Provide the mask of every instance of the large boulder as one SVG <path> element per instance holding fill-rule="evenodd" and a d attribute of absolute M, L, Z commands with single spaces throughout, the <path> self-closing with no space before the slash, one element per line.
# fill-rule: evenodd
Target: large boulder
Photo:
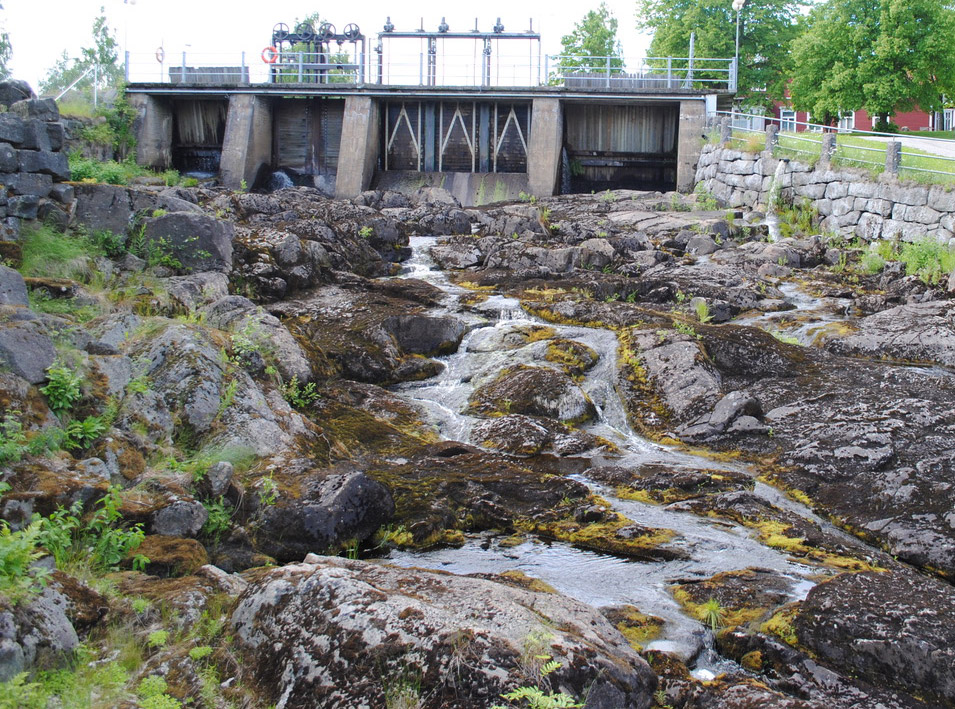
<path fill-rule="evenodd" d="M 391 494 L 385 487 L 361 472 L 313 476 L 311 480 L 305 479 L 297 496 L 279 495 L 275 503 L 263 505 L 260 514 L 256 539 L 258 550 L 281 561 L 298 561 L 311 552 L 333 552 L 345 547 L 349 542 L 366 540 L 391 518 L 395 508 Z"/>
<path fill-rule="evenodd" d="M 10 305 L 29 306 L 27 290 L 22 275 L 15 270 L 4 265 L 0 265 L 0 305 Z"/>
<path fill-rule="evenodd" d="M 234 227 L 230 222 L 222 221 L 206 215 L 189 212 L 175 212 L 148 219 L 145 224 L 144 238 L 153 248 L 157 248 L 174 261 L 178 261 L 184 269 L 192 271 L 217 271 L 228 273 L 232 268 L 232 262 Z"/>
<path fill-rule="evenodd" d="M 955 366 L 955 331 L 952 326 L 952 319 L 955 314 L 955 305 L 950 301 L 933 301 L 903 305 L 868 316 L 858 321 L 857 326 L 845 334 L 836 331 L 825 337 L 825 348 L 834 353 L 854 356 L 889 357 L 899 360 L 937 363 L 947 366 Z"/>
<path fill-rule="evenodd" d="M 497 415 L 510 413 L 549 418 L 564 422 L 575 423 L 588 420 L 595 415 L 596 409 L 587 395 L 567 375 L 549 368 L 518 365 L 504 370 L 495 380 L 477 389 L 470 398 L 470 407 L 473 412 L 486 415 Z"/>
<path fill-rule="evenodd" d="M 955 705 L 955 589 L 948 584 L 908 570 L 888 573 L 843 574 L 828 582 L 815 586 L 801 605 L 794 623 L 799 642 L 823 661 L 877 685 L 890 685 L 925 698 L 932 698 L 946 706 Z"/>
<path fill-rule="evenodd" d="M 286 707 L 322 706 L 330 709 L 360 706 L 385 706 L 387 699 L 402 693 L 409 705 L 428 708 L 489 706 L 499 702 L 501 693 L 523 686 L 538 686 L 577 697 L 588 696 L 587 708 L 650 708 L 657 680 L 649 667 L 612 625 L 591 607 L 552 592 L 533 591 L 495 579 L 467 577 L 310 555 L 304 563 L 257 573 L 238 601 L 229 623 L 237 649 L 264 695 L 264 702 Z M 541 667 L 551 657 L 560 667 L 542 678 Z"/>
<path fill-rule="evenodd" d="M 67 613 L 70 603 L 65 595 L 53 587 L 47 587 L 42 592 L 18 604 L 11 604 L 7 599 L 0 599 L 0 681 L 5 682 L 18 674 L 37 666 L 50 666 L 65 660 L 68 654 L 78 646 L 79 639 Z"/>
<path fill-rule="evenodd" d="M 226 295 L 204 308 L 207 323 L 211 326 L 232 332 L 234 349 L 237 342 L 244 351 L 235 353 L 241 358 L 251 358 L 256 351 L 268 362 L 273 362 L 284 381 L 288 382 L 295 378 L 301 383 L 312 379 L 312 370 L 307 357 L 301 347 L 286 327 L 275 317 L 266 312 L 244 297 Z"/>
<path fill-rule="evenodd" d="M 393 336 L 403 351 L 407 353 L 429 356 L 450 354 L 456 351 L 467 329 L 466 325 L 459 319 L 447 316 L 407 315 L 396 315 L 383 320 L 382 327 Z"/>
<path fill-rule="evenodd" d="M 0 82 L 0 105 L 9 109 L 13 104 L 26 99 L 36 98 L 36 95 L 30 86 L 26 81 L 13 79 L 8 79 Z"/>
<path fill-rule="evenodd" d="M 0 323 L 0 362 L 16 374 L 32 384 L 38 384 L 46 378 L 46 369 L 55 361 L 56 351 L 52 341 L 45 329 L 37 320 L 16 320 L 12 322 Z"/>

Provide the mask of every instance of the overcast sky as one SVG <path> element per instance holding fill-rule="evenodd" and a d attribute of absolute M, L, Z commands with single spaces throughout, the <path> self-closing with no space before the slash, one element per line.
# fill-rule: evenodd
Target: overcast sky
<path fill-rule="evenodd" d="M 349 23 L 357 23 L 365 35 L 374 39 L 389 15 L 397 31 L 417 29 L 423 23 L 426 29 L 435 30 L 444 15 L 452 31 L 473 30 L 476 17 L 481 31 L 490 31 L 499 16 L 507 31 L 525 31 L 531 26 L 542 35 L 542 51 L 546 54 L 559 53 L 561 36 L 570 32 L 587 11 L 599 6 L 599 0 L 583 3 L 554 0 L 479 0 L 470 4 L 454 0 L 391 0 L 360 0 L 350 3 L 320 3 L 295 0 L 238 1 L 194 0 L 50 0 L 3 0 L 0 17 L 13 45 L 12 69 L 15 77 L 27 80 L 35 88 L 64 50 L 75 57 L 81 47 L 90 45 L 92 24 L 102 6 L 121 48 L 129 48 L 132 66 L 152 64 L 157 47 L 164 46 L 166 57 L 179 57 L 184 49 L 191 55 L 201 53 L 246 52 L 250 62 L 259 62 L 260 51 L 269 43 L 273 26 L 280 21 L 289 25 L 317 10 L 340 31 Z M 627 57 L 643 57 L 649 41 L 635 29 L 635 0 L 609 0 L 605 1 L 619 22 L 618 34 Z"/>

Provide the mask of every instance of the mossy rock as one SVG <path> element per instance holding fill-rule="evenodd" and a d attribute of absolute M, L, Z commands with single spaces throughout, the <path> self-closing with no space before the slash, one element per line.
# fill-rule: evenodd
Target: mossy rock
<path fill-rule="evenodd" d="M 662 618 L 642 613 L 635 606 L 629 605 L 602 608 L 601 612 L 624 636 L 635 650 L 642 651 L 647 643 L 657 638 L 661 632 L 665 622 Z"/>
<path fill-rule="evenodd" d="M 611 466 L 592 468 L 589 474 L 592 479 L 613 486 L 618 497 L 656 504 L 668 504 L 726 491 L 751 490 L 755 483 L 752 477 L 740 471 L 698 469 L 649 464 L 634 468 Z"/>
<path fill-rule="evenodd" d="M 448 542 L 448 530 L 467 531 L 495 530 L 509 532 L 529 526 L 531 518 L 557 514 L 552 510 L 562 506 L 572 514 L 575 508 L 592 504 L 593 499 L 585 486 L 575 481 L 520 466 L 512 460 L 461 443 L 445 442 L 425 446 L 405 462 L 378 462 L 367 467 L 367 474 L 390 489 L 397 507 L 392 523 L 403 526 L 412 536 L 412 547 L 425 547 Z"/>
<path fill-rule="evenodd" d="M 720 625 L 727 627 L 743 625 L 768 618 L 778 608 L 789 601 L 792 593 L 793 581 L 774 572 L 755 569 L 747 569 L 738 571 L 723 572 L 704 581 L 679 584 L 671 588 L 673 595 L 689 615 L 703 622 L 707 620 L 706 613 L 709 603 L 721 620 Z"/>
<path fill-rule="evenodd" d="M 511 413 L 548 418 L 571 424 L 580 423 L 594 417 L 597 411 L 590 399 L 567 375 L 549 368 L 518 365 L 506 369 L 493 381 L 476 389 L 469 401 L 469 410 L 473 413 L 485 416 L 495 416 Z"/>
<path fill-rule="evenodd" d="M 185 576 L 195 573 L 201 567 L 209 562 L 208 554 L 202 544 L 193 539 L 155 535 L 150 535 L 145 537 L 141 545 L 127 556 L 123 566 L 131 567 L 134 556 L 140 555 L 149 559 L 146 569 L 149 573 L 160 576 Z"/>
<path fill-rule="evenodd" d="M 676 533 L 669 529 L 648 527 L 637 524 L 617 512 L 608 512 L 598 521 L 579 521 L 578 515 L 565 514 L 547 519 L 537 518 L 522 521 L 520 528 L 544 537 L 565 542 L 584 549 L 647 560 L 669 560 L 687 558 L 686 552 L 666 545 L 676 537 Z"/>
<path fill-rule="evenodd" d="M 546 361 L 554 363 L 566 374 L 571 377 L 577 379 L 581 378 L 585 372 L 595 366 L 599 359 L 598 353 L 588 346 L 575 340 L 555 339 L 548 343 L 547 351 L 545 357 Z"/>

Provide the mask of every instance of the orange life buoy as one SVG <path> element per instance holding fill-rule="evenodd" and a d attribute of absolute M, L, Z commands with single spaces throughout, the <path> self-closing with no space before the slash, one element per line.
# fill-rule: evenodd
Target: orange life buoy
<path fill-rule="evenodd" d="M 165 56 L 164 48 L 161 46 L 156 49 L 155 56 L 157 62 L 163 64 Z"/>
<path fill-rule="evenodd" d="M 273 64 L 277 61 L 279 54 L 278 50 L 273 46 L 269 46 L 262 50 L 261 56 L 263 61 L 268 64 Z"/>

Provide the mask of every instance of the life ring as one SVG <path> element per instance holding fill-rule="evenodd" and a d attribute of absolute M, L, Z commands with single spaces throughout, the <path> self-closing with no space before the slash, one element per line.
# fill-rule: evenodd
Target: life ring
<path fill-rule="evenodd" d="M 165 54 L 163 47 L 159 46 L 156 51 L 155 56 L 157 62 L 162 64 L 164 62 Z"/>
<path fill-rule="evenodd" d="M 278 50 L 273 46 L 269 46 L 262 50 L 261 58 L 265 63 L 269 64 L 273 64 L 277 61 L 279 54 Z"/>

